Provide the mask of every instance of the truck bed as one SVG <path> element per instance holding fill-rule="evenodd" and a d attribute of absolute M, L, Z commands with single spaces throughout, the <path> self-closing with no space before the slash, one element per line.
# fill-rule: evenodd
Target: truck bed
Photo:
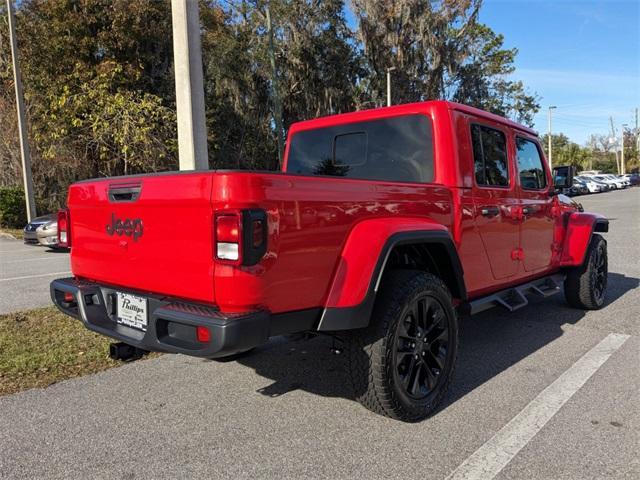
<path fill-rule="evenodd" d="M 451 191 L 438 185 L 364 181 L 352 179 L 300 176 L 277 173 L 208 171 L 198 172 L 146 175 L 79 182 L 70 188 L 68 201 L 73 246 L 72 271 L 75 276 L 102 283 L 215 305 L 224 311 L 245 311 L 251 308 L 265 308 L 274 313 L 290 311 L 323 305 L 347 234 L 362 219 L 399 215 L 430 219 L 444 225 L 452 225 Z M 213 212 L 240 208 L 259 208 L 267 211 L 269 228 L 267 253 L 257 265 L 249 267 L 230 266 L 213 261 Z M 135 222 L 138 218 L 143 224 L 143 233 L 136 238 L 123 231 L 109 234 L 106 227 L 113 226 L 114 220 Z"/>

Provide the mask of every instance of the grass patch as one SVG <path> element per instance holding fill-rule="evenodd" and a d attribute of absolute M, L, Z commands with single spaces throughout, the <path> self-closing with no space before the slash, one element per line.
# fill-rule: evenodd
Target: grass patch
<path fill-rule="evenodd" d="M 86 329 L 81 322 L 61 313 L 54 306 L 22 312 L 0 315 L 0 396 L 35 387 L 43 388 L 59 381 L 108 369 L 123 364 L 109 358 L 108 351 L 111 340 Z"/>
<path fill-rule="evenodd" d="M 0 229 L 0 233 L 5 233 L 9 234 L 13 236 L 17 239 L 23 239 L 24 237 L 24 231 L 21 229 L 1 228 Z"/>

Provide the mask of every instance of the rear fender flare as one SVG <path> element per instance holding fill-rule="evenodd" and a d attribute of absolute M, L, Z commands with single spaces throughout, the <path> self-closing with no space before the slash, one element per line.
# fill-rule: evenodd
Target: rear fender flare
<path fill-rule="evenodd" d="M 462 266 L 454 243 L 448 229 L 441 224 L 423 219 L 400 218 L 392 219 L 387 218 L 360 222 L 351 232 L 346 242 L 339 260 L 321 317 L 318 327 L 318 331 L 332 331 L 362 328 L 368 325 L 385 267 L 391 253 L 396 246 L 407 244 L 438 244 L 444 247 L 449 257 L 454 273 L 455 284 L 452 293 L 462 301 L 466 300 L 466 291 Z"/>
<path fill-rule="evenodd" d="M 569 215 L 567 221 L 560 263 L 561 267 L 572 267 L 579 266 L 583 264 L 586 252 L 594 232 L 608 232 L 609 224 L 609 220 L 598 214 L 579 212 L 574 212 Z"/>

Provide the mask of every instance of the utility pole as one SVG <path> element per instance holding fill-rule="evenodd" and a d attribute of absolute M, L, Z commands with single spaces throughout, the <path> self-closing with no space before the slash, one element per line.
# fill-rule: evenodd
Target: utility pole
<path fill-rule="evenodd" d="M 266 24 L 268 35 L 268 49 L 270 64 L 272 75 L 271 83 L 274 114 L 274 121 L 276 129 L 278 156 L 278 170 L 282 165 L 284 149 L 284 131 L 282 119 L 282 106 L 279 91 L 277 69 L 275 55 L 275 44 L 270 12 L 269 3 L 267 0 L 265 7 Z"/>
<path fill-rule="evenodd" d="M 636 127 L 635 131 L 636 137 L 636 160 L 640 160 L 640 130 L 638 130 L 638 109 L 636 106 Z"/>
<path fill-rule="evenodd" d="M 180 170 L 205 170 L 209 168 L 208 158 L 203 76 L 200 33 L 200 22 L 197 0 L 171 0 L 173 39 L 176 97 L 178 137 L 179 157 Z"/>
<path fill-rule="evenodd" d="M 619 161 L 618 152 L 616 146 L 617 142 L 616 133 L 612 117 L 610 117 L 610 123 L 611 131 L 610 144 L 614 144 L 614 151 L 616 162 L 617 172 L 619 175 L 621 170 Z"/>
<path fill-rule="evenodd" d="M 386 70 L 386 76 L 387 98 L 387 105 L 389 108 L 392 104 L 391 89 L 391 72 L 397 69 L 395 68 L 397 67 L 388 67 Z"/>
<path fill-rule="evenodd" d="M 19 54 L 15 26 L 15 18 L 13 8 L 12 0 L 7 0 L 7 8 L 10 40 L 11 46 L 16 102 L 18 124 L 22 166 L 23 180 L 27 217 L 29 222 L 36 217 L 36 210 L 34 196 L 30 154 L 26 121 L 21 77 L 19 63 Z"/>
<path fill-rule="evenodd" d="M 626 172 L 624 153 L 624 139 L 625 129 L 628 125 L 626 124 L 622 124 L 621 141 L 621 173 L 623 176 Z"/>
<path fill-rule="evenodd" d="M 549 106 L 548 109 L 548 153 L 549 153 L 548 157 L 549 167 L 551 171 L 552 169 L 552 110 L 558 108 L 555 106 Z"/>

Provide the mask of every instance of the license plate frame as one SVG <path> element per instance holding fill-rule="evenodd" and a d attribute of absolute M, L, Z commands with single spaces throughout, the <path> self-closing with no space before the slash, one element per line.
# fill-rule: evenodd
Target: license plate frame
<path fill-rule="evenodd" d="M 116 292 L 116 323 L 144 332 L 146 332 L 148 324 L 148 302 L 146 298 L 133 294 L 122 292 Z"/>

